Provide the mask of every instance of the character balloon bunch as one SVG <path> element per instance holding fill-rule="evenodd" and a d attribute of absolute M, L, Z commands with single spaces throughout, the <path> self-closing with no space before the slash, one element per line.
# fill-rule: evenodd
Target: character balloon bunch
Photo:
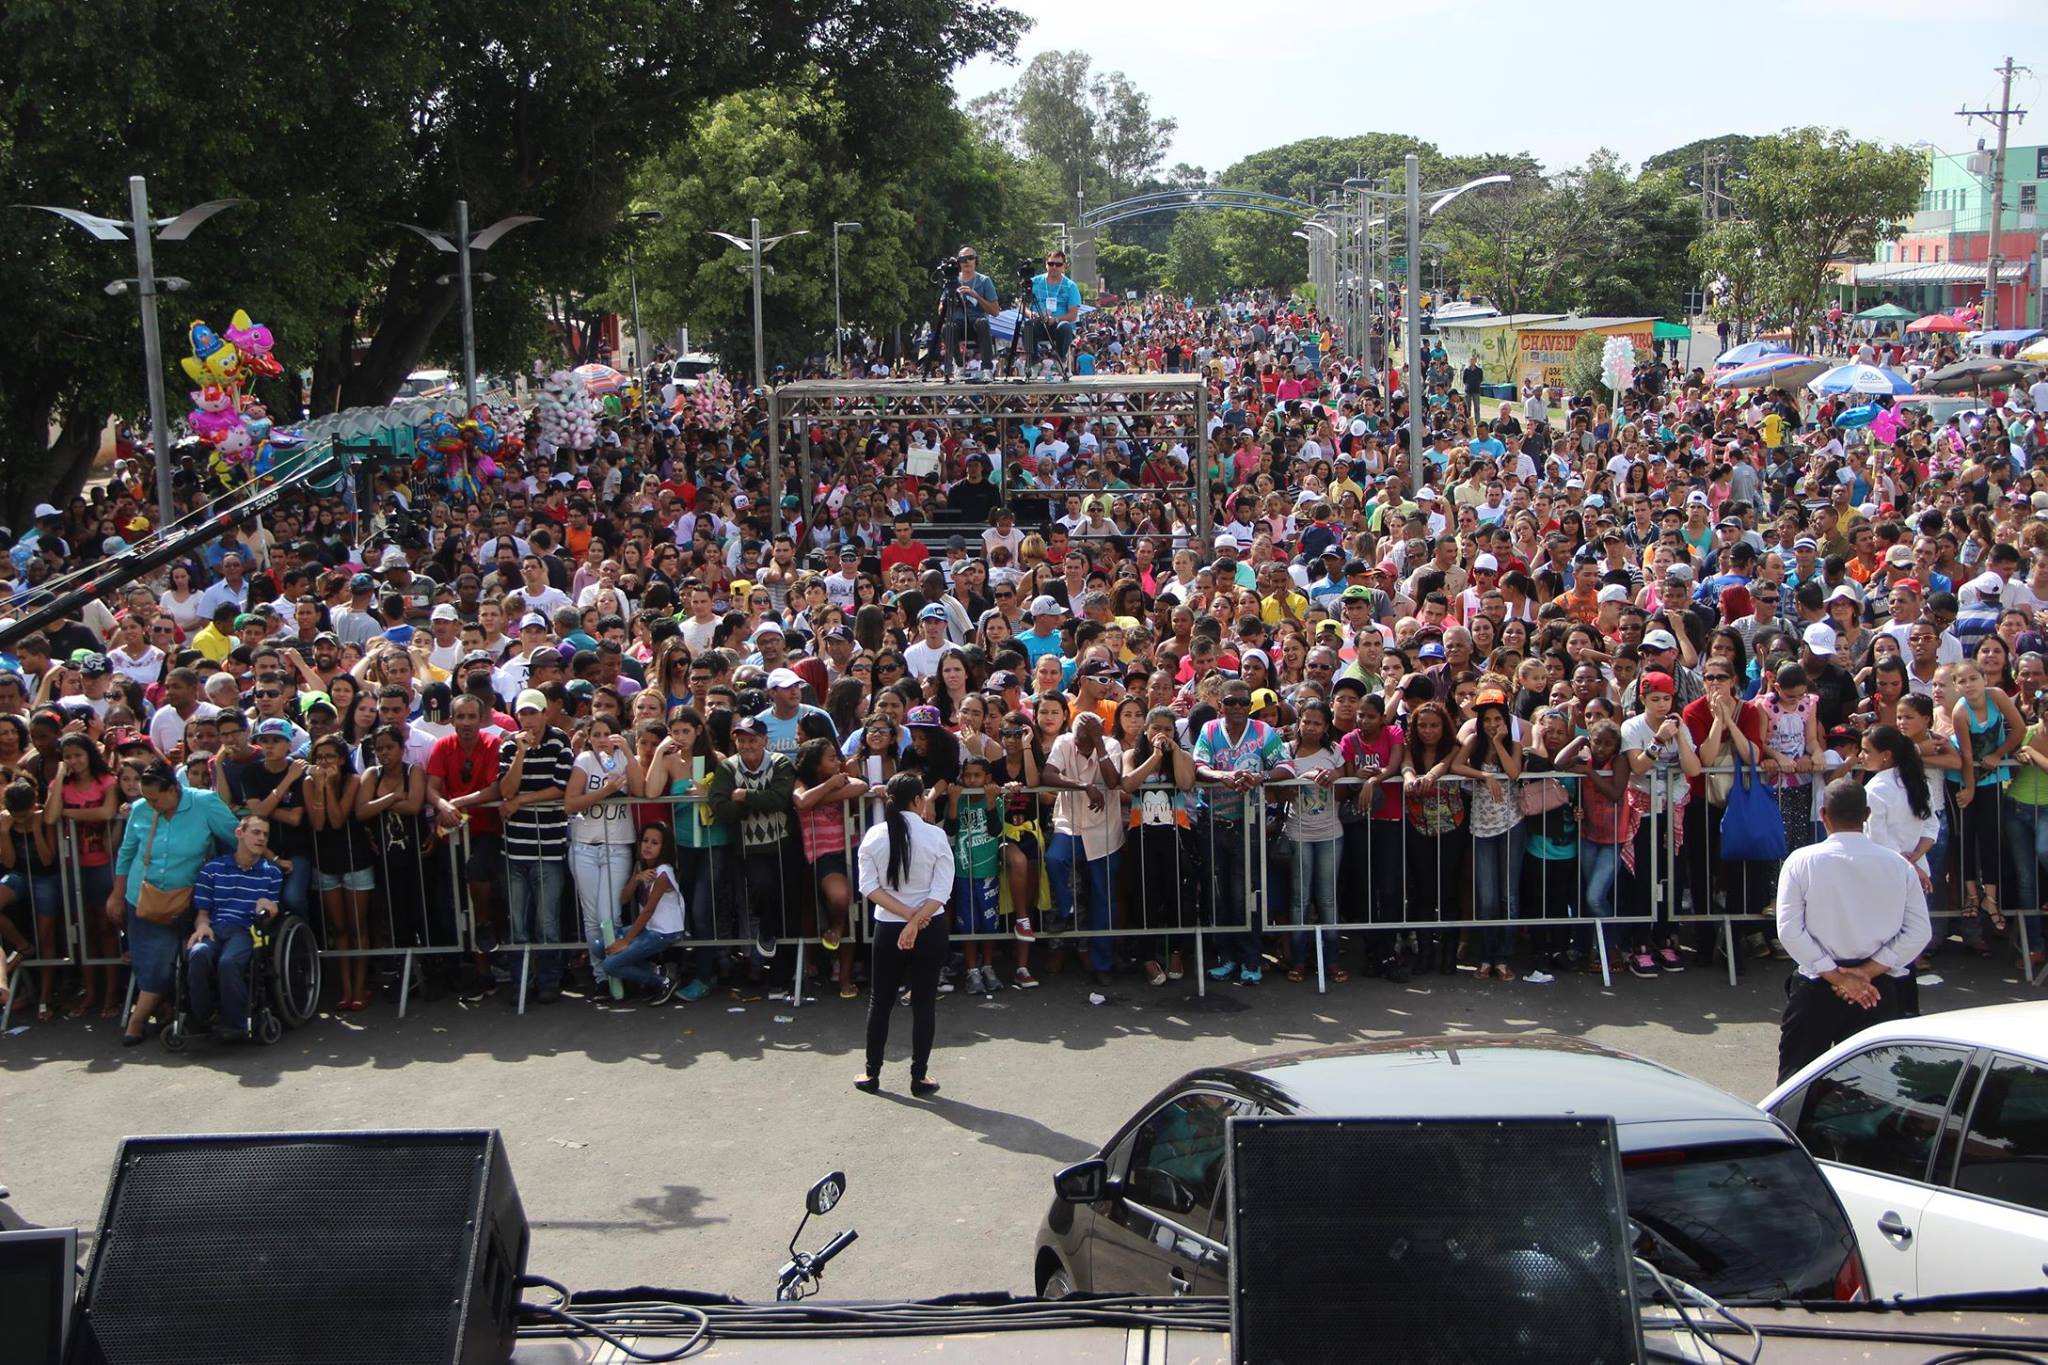
<path fill-rule="evenodd" d="M 482 481 L 498 474 L 496 456 L 508 449 L 508 443 L 497 427 L 495 416 L 487 405 L 479 404 L 466 419 L 441 411 L 434 412 L 416 429 L 415 468 L 430 478 L 443 481 L 452 495 L 474 501 L 480 494 Z"/>
<path fill-rule="evenodd" d="M 596 445 L 599 413 L 579 379 L 568 370 L 555 370 L 542 385 L 535 409 L 541 439 L 556 448 L 589 450 Z"/>
<path fill-rule="evenodd" d="M 218 334 L 202 320 L 194 320 L 189 327 L 190 355 L 181 359 L 183 369 L 198 387 L 189 393 L 194 406 L 187 419 L 193 432 L 212 449 L 217 460 L 228 467 L 257 460 L 267 442 L 271 426 L 260 405 L 244 396 L 244 386 L 256 377 L 276 377 L 283 369 L 273 355 L 273 336 L 266 326 L 252 322 L 246 312 L 237 309 L 225 331 Z"/>

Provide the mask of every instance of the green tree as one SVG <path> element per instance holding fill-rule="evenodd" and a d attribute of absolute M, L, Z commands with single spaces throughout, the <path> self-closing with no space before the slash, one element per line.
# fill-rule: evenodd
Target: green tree
<path fill-rule="evenodd" d="M 499 281 L 479 294 L 480 358 L 507 363 L 539 333 L 540 296 L 608 259 L 636 171 L 646 155 L 707 102 L 780 71 L 811 71 L 837 93 L 860 143 L 886 145 L 902 90 L 938 86 L 969 56 L 1010 52 L 1024 19 L 990 0 L 871 0 L 850 16 L 844 0 L 791 0 L 765 19 L 751 11 L 614 0 L 597 13 L 579 0 L 515 0 L 485 7 L 416 0 L 345 0 L 279 9 L 170 0 L 103 0 L 90 6 L 11 0 L 0 12 L 0 202 L 58 204 L 121 215 L 123 174 L 147 173 L 155 205 L 172 209 L 219 196 L 251 200 L 162 254 L 161 267 L 195 283 L 164 319 L 174 339 L 184 317 L 219 319 L 238 304 L 275 329 L 287 368 L 310 367 L 312 408 L 381 402 L 424 357 L 456 354 L 448 259 L 391 221 L 447 226 L 455 199 L 466 198 L 478 226 L 514 211 L 545 219 L 503 242 L 487 259 Z M 110 413 L 134 417 L 144 405 L 134 307 L 101 294 L 103 281 L 132 269 L 117 245 L 95 242 L 45 215 L 0 211 L 0 279 L 15 326 L 38 338 L 34 377 L 0 389 L 6 511 L 79 485 Z M 49 446 L 54 459 L 19 458 Z"/>
<path fill-rule="evenodd" d="M 1681 146 L 1646 158 L 1642 165 L 1643 172 L 1676 171 L 1681 177 L 1685 192 L 1696 196 L 1702 193 L 1703 160 L 1709 156 L 1718 157 L 1720 164 L 1716 171 L 1716 183 L 1723 194 L 1730 193 L 1747 178 L 1749 151 L 1757 140 L 1753 135 L 1724 134 L 1694 141 Z"/>
<path fill-rule="evenodd" d="M 1718 320 L 1742 327 L 1754 317 L 1770 289 L 1771 266 L 1764 253 L 1762 240 L 1754 225 L 1742 219 L 1727 219 L 1714 224 L 1694 243 L 1690 256 L 1706 285 L 1710 313 Z"/>
<path fill-rule="evenodd" d="M 1095 202 L 1108 202 L 1136 191 L 1162 165 L 1177 122 L 1153 116 L 1149 97 L 1118 70 L 1095 74 L 1091 57 L 1078 49 L 1036 54 L 1011 87 L 978 98 L 967 107 L 971 117 L 998 145 L 1049 164 L 1058 171 L 1063 218 L 1084 190 Z"/>
<path fill-rule="evenodd" d="M 1845 131 L 1806 127 L 1759 138 L 1749 151 L 1748 177 L 1734 192 L 1736 210 L 1750 225 L 1769 268 L 1763 276 L 1763 307 L 1800 337 L 1819 307 L 1831 264 L 1843 258 L 1865 259 L 1916 207 L 1926 168 L 1918 151 L 1852 139 Z"/>
<path fill-rule="evenodd" d="M 1229 260 L 1222 246 L 1219 214 L 1198 210 L 1180 214 L 1175 221 L 1169 242 L 1164 283 L 1175 292 L 1195 299 L 1198 304 L 1212 302 L 1237 281 L 1232 275 Z"/>
<path fill-rule="evenodd" d="M 1589 333 L 1579 339 L 1563 367 L 1564 386 L 1568 394 L 1574 396 L 1592 395 L 1611 402 L 1612 396 L 1602 377 L 1602 361 L 1607 338 L 1603 334 Z"/>
<path fill-rule="evenodd" d="M 1143 296 L 1163 282 L 1169 257 L 1140 245 L 1103 240 L 1098 242 L 1098 261 L 1105 280 L 1110 289 L 1126 296 Z"/>

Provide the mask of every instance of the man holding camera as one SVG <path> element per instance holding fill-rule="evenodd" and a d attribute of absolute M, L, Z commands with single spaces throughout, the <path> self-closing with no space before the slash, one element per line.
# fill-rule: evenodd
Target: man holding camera
<path fill-rule="evenodd" d="M 1028 360 L 1035 362 L 1040 339 L 1050 340 L 1060 367 L 1064 372 L 1082 302 L 1078 285 L 1065 275 L 1065 255 L 1056 249 L 1045 258 L 1046 272 L 1032 278 L 1032 315 L 1025 324 L 1024 338 Z"/>
<path fill-rule="evenodd" d="M 989 318 L 1001 309 L 996 287 L 990 277 L 978 271 L 978 254 L 971 246 L 962 246 L 957 254 L 958 276 L 952 281 L 941 334 L 941 342 L 948 371 L 957 362 L 957 348 L 971 336 L 977 348 L 980 375 L 986 376 L 993 369 L 993 349 Z"/>

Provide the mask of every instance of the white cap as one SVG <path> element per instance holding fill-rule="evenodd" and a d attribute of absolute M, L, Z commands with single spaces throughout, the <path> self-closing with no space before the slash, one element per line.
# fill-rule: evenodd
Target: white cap
<path fill-rule="evenodd" d="M 385 548 L 379 562 L 379 571 L 388 571 L 395 568 L 410 567 L 409 560 L 402 548 L 392 545 Z"/>
<path fill-rule="evenodd" d="M 530 710 L 543 711 L 547 709 L 548 701 L 544 694 L 536 689 L 527 689 L 518 693 L 515 702 L 515 714 L 522 713 Z"/>
<path fill-rule="evenodd" d="M 1659 629 L 1648 632 L 1642 640 L 1642 648 L 1661 651 L 1678 649 L 1678 641 L 1669 631 Z"/>
<path fill-rule="evenodd" d="M 1218 533 L 1213 543 L 1214 548 L 1236 550 L 1238 546 L 1235 537 L 1228 533 Z"/>
<path fill-rule="evenodd" d="M 1842 600 L 1856 602 L 1861 601 L 1856 591 L 1851 585 L 1844 583 L 1837 586 L 1828 593 L 1826 601 L 1831 602 Z"/>
<path fill-rule="evenodd" d="M 803 679 L 790 668 L 778 668 L 769 673 L 765 685 L 771 689 L 790 687 L 802 687 Z"/>
<path fill-rule="evenodd" d="M 1803 633 L 1803 642 L 1806 648 L 1817 656 L 1832 656 L 1836 653 L 1837 637 L 1833 628 L 1824 623 L 1816 623 L 1807 627 Z"/>
<path fill-rule="evenodd" d="M 47 518 L 59 518 L 62 514 L 57 508 L 47 502 L 37 504 L 33 511 L 33 519 L 40 520 Z"/>
<path fill-rule="evenodd" d="M 1418 503 L 1425 502 L 1435 502 L 1439 496 L 1433 487 L 1425 485 L 1414 494 L 1414 498 Z"/>
<path fill-rule="evenodd" d="M 1688 495 L 1687 500 L 1688 505 L 1708 505 L 1710 500 L 1703 491 L 1695 490 Z"/>
<path fill-rule="evenodd" d="M 1030 612 L 1031 616 L 1047 615 L 1060 616 L 1066 614 L 1066 609 L 1054 598 L 1049 595 L 1041 595 L 1031 601 Z"/>
<path fill-rule="evenodd" d="M 1564 485 L 1565 489 L 1583 489 L 1585 485 L 1583 478 L 1576 475 L 1567 478 Z"/>
<path fill-rule="evenodd" d="M 1484 553 L 1475 557 L 1471 567 L 1474 572 L 1486 571 L 1491 572 L 1497 572 L 1499 567 L 1497 558 L 1493 555 Z"/>
<path fill-rule="evenodd" d="M 1629 600 L 1629 591 L 1625 586 L 1618 584 L 1609 584 L 1599 590 L 1597 600 L 1602 603 L 1612 602 L 1626 604 Z"/>
<path fill-rule="evenodd" d="M 1964 590 L 1973 594 L 1979 601 L 1986 598 L 2001 599 L 2005 585 L 2005 580 L 1995 573 L 1987 571 L 1966 583 Z"/>
<path fill-rule="evenodd" d="M 529 628 L 550 629 L 550 624 L 546 617 L 537 612 L 531 612 L 521 618 L 519 627 L 522 631 Z"/>
<path fill-rule="evenodd" d="M 459 621 L 461 616 L 453 604 L 443 603 L 435 606 L 430 613 L 430 620 L 440 620 Z"/>

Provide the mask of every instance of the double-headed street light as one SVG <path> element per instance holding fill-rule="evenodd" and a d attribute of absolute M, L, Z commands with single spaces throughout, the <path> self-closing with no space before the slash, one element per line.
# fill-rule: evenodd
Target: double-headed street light
<path fill-rule="evenodd" d="M 841 310 L 840 269 L 840 235 L 842 231 L 854 232 L 862 230 L 862 224 L 857 221 L 834 221 L 833 226 L 833 286 L 835 321 L 834 344 L 834 373 L 843 371 L 842 337 L 843 325 Z"/>
<path fill-rule="evenodd" d="M 782 241 L 808 234 L 808 230 L 798 230 L 768 238 L 762 237 L 759 217 L 750 218 L 750 234 L 746 237 L 715 230 L 711 233 L 737 249 L 748 252 L 752 291 L 755 388 L 765 394 L 766 388 L 765 349 L 762 292 L 763 256 Z M 771 529 L 778 532 L 782 529 L 780 460 L 771 459 L 768 465 Z"/>
<path fill-rule="evenodd" d="M 108 295 L 118 295 L 133 287 L 139 296 L 145 358 L 146 380 L 161 529 L 168 529 L 174 520 L 162 351 L 157 308 L 158 293 L 186 288 L 188 282 L 178 277 L 157 278 L 154 267 L 153 241 L 182 241 L 213 215 L 245 201 L 234 198 L 204 202 L 171 219 L 152 220 L 149 216 L 146 181 L 141 175 L 129 177 L 131 217 L 126 223 L 73 209 L 43 205 L 14 205 L 52 213 L 68 220 L 102 241 L 133 240 L 138 274 L 131 280 L 116 280 L 105 287 Z"/>
<path fill-rule="evenodd" d="M 471 257 L 473 253 L 486 251 L 514 229 L 541 219 L 533 215 L 510 215 L 473 234 L 469 230 L 468 203 L 459 199 L 456 203 L 456 227 L 452 238 L 440 232 L 403 222 L 393 224 L 415 233 L 442 252 L 458 255 L 463 346 L 463 371 L 466 412 L 473 411 L 477 403 Z"/>

